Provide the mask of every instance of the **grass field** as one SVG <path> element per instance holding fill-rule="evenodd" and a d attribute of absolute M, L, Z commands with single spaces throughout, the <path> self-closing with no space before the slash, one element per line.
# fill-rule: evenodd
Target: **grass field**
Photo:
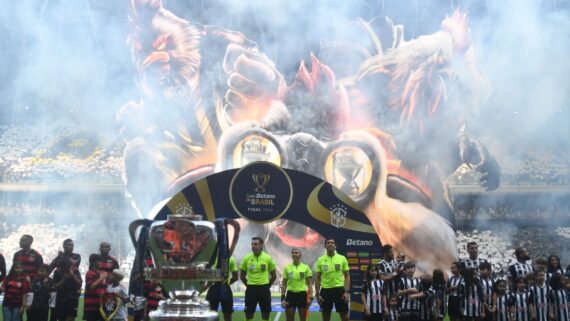
<path fill-rule="evenodd" d="M 272 312 L 270 316 L 269 321 L 285 321 L 285 317 L 284 313 L 278 313 Z M 236 311 L 233 315 L 232 321 L 245 321 L 244 313 L 241 311 Z M 318 321 L 322 320 L 321 314 L 318 312 L 310 312 L 308 321 Z M 83 299 L 80 299 L 78 312 L 78 316 L 75 320 L 79 321 L 82 320 L 83 304 Z M 338 314 L 333 312 L 331 319 L 331 321 L 340 321 Z M 256 321 L 261 321 L 261 314 L 257 311 L 253 320 Z M 220 312 L 219 319 L 221 321 L 223 321 L 223 318 Z M 442 321 L 450 321 L 447 317 Z M 3 317 L 0 315 L 0 321 L 3 321 Z M 298 315 L 295 319 L 298 320 Z M 35 321 L 34 319 L 29 321 Z M 26 320 L 26 318 L 23 319 Z"/>
<path fill-rule="evenodd" d="M 279 318 L 276 319 L 278 313 L 272 312 L 269 321 L 285 321 L 285 316 L 283 313 L 279 314 Z M 243 312 L 235 312 L 233 315 L 232 321 L 245 321 L 245 318 Z M 309 314 L 309 321 L 318 321 L 322 320 L 321 314 L 317 312 L 313 312 Z M 331 321 L 340 321 L 338 314 L 334 313 L 331 318 Z M 255 318 L 254 316 L 254 321 L 261 321 L 261 317 L 260 313 L 256 313 Z M 77 321 L 82 320 L 82 312 L 76 319 Z M 222 321 L 224 320 L 221 314 L 219 316 L 219 320 Z M 450 321 L 447 317 L 442 321 Z M 0 321 L 4 320 L 0 316 Z M 295 318 L 298 320 L 298 317 Z M 34 320 L 29 320 L 32 321 Z"/>
<path fill-rule="evenodd" d="M 285 317 L 284 313 L 278 313 L 272 312 L 270 316 L 270 321 L 284 321 Z M 244 313 L 240 311 L 236 311 L 233 315 L 232 321 L 245 321 Z M 317 312 L 313 312 L 309 314 L 309 321 L 315 321 L 322 320 L 321 314 Z M 77 321 L 82 320 L 83 304 L 82 300 L 80 300 L 79 314 L 76 319 Z M 340 321 L 338 314 L 334 313 L 331 318 L 331 321 Z M 261 321 L 261 316 L 259 312 L 257 312 L 254 317 L 254 321 Z M 219 316 L 219 320 L 223 321 L 223 317 L 220 312 Z M 3 317 L 0 316 L 0 321 L 3 321 Z M 34 321 L 33 319 L 29 321 Z M 295 319 L 298 320 L 298 317 Z M 26 320 L 26 318 L 23 319 Z"/>
<path fill-rule="evenodd" d="M 270 316 L 270 321 L 285 321 L 285 317 L 284 313 L 278 313 L 272 312 Z M 233 315 L 232 321 L 245 321 L 244 313 L 241 311 L 236 311 Z M 310 312 L 308 321 L 313 321 L 322 320 L 321 314 L 317 312 Z M 79 321 L 82 320 L 83 312 L 83 299 L 80 299 L 77 318 L 75 320 Z M 257 311 L 254 317 L 254 321 L 261 321 L 261 314 Z M 340 321 L 340 319 L 336 313 L 333 313 L 332 318 L 331 316 L 331 321 Z M 223 321 L 223 317 L 221 313 L 219 315 L 219 320 Z M 0 316 L 0 321 L 3 321 L 3 316 Z M 23 319 L 27 321 L 26 317 Z M 34 320 L 28 320 L 31 321 L 36 321 Z M 298 317 L 295 319 L 298 320 Z"/>

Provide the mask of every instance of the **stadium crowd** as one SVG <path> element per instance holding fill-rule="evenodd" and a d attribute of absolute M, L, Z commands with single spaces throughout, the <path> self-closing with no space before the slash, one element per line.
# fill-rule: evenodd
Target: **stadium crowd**
<path fill-rule="evenodd" d="M 55 181 L 80 181 L 87 180 L 97 183 L 121 183 L 122 155 L 124 144 L 117 134 L 112 133 L 88 132 L 81 128 L 68 125 L 62 126 L 52 125 L 43 127 L 33 126 L 0 126 L 0 181 L 7 183 L 17 183 Z M 502 168 L 502 182 L 506 185 L 570 185 L 570 155 L 566 149 L 534 144 L 516 147 L 516 152 L 503 152 L 499 160 Z M 461 166 L 449 179 L 449 183 L 457 185 L 477 185 L 481 175 L 467 166 Z"/>
<path fill-rule="evenodd" d="M 124 147 L 118 138 L 100 133 L 87 132 L 79 128 L 67 126 L 50 126 L 46 128 L 35 126 L 20 126 L 16 127 L 0 126 L 0 180 L 5 183 L 27 183 L 89 181 L 99 183 L 121 183 L 122 153 Z"/>
<path fill-rule="evenodd" d="M 77 196 L 71 196 L 64 193 L 56 196 L 52 193 L 48 196 L 44 195 L 40 195 L 44 202 L 34 202 L 36 199 L 27 194 L 22 197 L 6 198 L 0 202 L 0 216 L 4 218 L 8 221 L 28 220 L 33 219 L 35 222 L 52 221 L 56 219 L 66 220 L 64 219 L 80 220 L 91 213 L 100 217 L 109 218 L 120 216 L 124 216 L 129 211 L 126 202 L 118 195 L 108 196 L 95 196 L 91 195 Z"/>
<path fill-rule="evenodd" d="M 518 220 L 542 220 L 540 219 L 553 221 L 570 218 L 570 208 L 567 206 L 550 205 L 545 207 L 535 208 L 523 208 L 519 206 L 507 205 L 496 205 L 492 206 L 479 206 L 466 209 L 456 209 L 456 219 L 467 219 L 471 220 L 476 219 Z"/>
<path fill-rule="evenodd" d="M 512 152 L 504 151 L 499 159 L 498 158 L 502 171 L 501 181 L 503 185 L 519 186 L 538 185 L 566 185 L 570 184 L 570 154 L 566 148 L 561 148 L 531 144 L 523 146 L 519 146 L 516 152 Z M 459 168 L 455 173 L 448 178 L 451 185 L 478 185 L 481 174 L 469 167 L 464 165 Z"/>
<path fill-rule="evenodd" d="M 566 149 L 535 145 L 529 145 L 523 152 L 521 156 L 521 161 L 514 169 L 509 172 L 512 174 L 512 183 L 513 185 L 532 184 L 557 185 L 562 185 L 570 183 L 570 156 Z"/>

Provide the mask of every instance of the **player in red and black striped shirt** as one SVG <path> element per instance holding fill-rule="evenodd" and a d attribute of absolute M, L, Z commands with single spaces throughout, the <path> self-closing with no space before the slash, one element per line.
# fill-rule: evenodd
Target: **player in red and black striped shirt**
<path fill-rule="evenodd" d="M 101 270 L 107 272 L 109 276 L 110 276 L 114 269 L 118 269 L 119 265 L 117 259 L 109 255 L 109 254 L 111 250 L 111 245 L 107 242 L 101 242 L 100 245 L 99 251 L 102 258 L 101 266 Z"/>
<path fill-rule="evenodd" d="M 148 313 L 157 309 L 160 300 L 164 300 L 167 298 L 167 294 L 160 282 L 161 281 L 153 280 L 151 281 L 145 281 L 144 295 L 147 301 L 146 302 L 144 316 L 145 314 L 145 320 L 149 318 Z"/>
<path fill-rule="evenodd" d="M 73 253 L 74 247 L 74 243 L 72 239 L 67 239 L 63 241 L 63 252 L 59 252 L 57 257 L 50 263 L 49 268 L 50 273 L 55 269 L 59 270 L 60 266 L 60 261 L 64 258 L 70 261 L 71 265 L 71 271 L 73 272 L 78 271 L 79 266 L 81 262 L 81 257 L 78 253 Z"/>
<path fill-rule="evenodd" d="M 158 280 L 146 280 L 145 278 L 144 282 L 143 295 L 146 300 L 144 310 L 144 315 L 145 321 L 149 319 L 148 312 L 155 311 L 158 307 L 159 301 L 165 299 L 169 296 L 166 291 Z M 146 262 L 146 267 L 153 267 L 154 265 L 151 257 L 147 257 Z"/>
<path fill-rule="evenodd" d="M 28 278 L 28 282 L 36 276 L 38 268 L 43 264 L 43 259 L 40 253 L 35 250 L 31 248 L 33 241 L 33 236 L 25 234 L 21 236 L 20 243 L 20 248 L 22 249 L 14 253 L 13 260 L 14 263 L 19 263 L 23 270 L 22 275 Z"/>
<path fill-rule="evenodd" d="M 84 296 L 84 309 L 83 320 L 90 321 L 104 321 L 99 311 L 100 301 L 100 296 L 105 293 L 107 285 L 107 272 L 101 270 L 101 264 L 103 260 L 102 256 L 98 254 L 91 254 L 89 258 L 89 269 L 85 277 L 85 283 L 86 281 Z"/>
<path fill-rule="evenodd" d="M 5 321 L 20 320 L 22 314 L 25 310 L 26 304 L 26 293 L 29 292 L 29 283 L 27 279 L 23 274 L 23 267 L 18 263 L 14 263 L 10 271 L 0 287 L 0 290 L 5 292 L 3 304 L 3 318 Z"/>

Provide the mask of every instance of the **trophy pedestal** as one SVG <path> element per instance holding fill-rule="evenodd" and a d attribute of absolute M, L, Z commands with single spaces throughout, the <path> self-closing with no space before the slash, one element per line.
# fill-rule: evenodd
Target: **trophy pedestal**
<path fill-rule="evenodd" d="M 199 298 L 197 292 L 189 291 L 175 291 L 177 292 L 173 299 L 168 299 L 160 302 L 158 309 L 149 314 L 151 321 L 218 321 L 218 311 L 211 311 L 208 302 Z M 187 293 L 179 293 L 181 292 L 189 292 Z"/>

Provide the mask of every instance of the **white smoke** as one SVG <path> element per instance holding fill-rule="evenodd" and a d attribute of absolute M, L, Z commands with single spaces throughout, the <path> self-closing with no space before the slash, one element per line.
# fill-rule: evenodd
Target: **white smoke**
<path fill-rule="evenodd" d="M 32 0 L 28 1 L 1 1 L 0 30 L 3 35 L 0 53 L 3 63 L 0 73 L 0 95 L 4 98 L 0 105 L 0 123 L 13 125 L 32 124 L 38 128 L 48 128 L 55 120 L 118 137 L 113 121 L 119 107 L 126 102 L 140 98 L 133 77 L 133 70 L 125 40 L 129 31 L 127 16 L 127 1 Z M 570 99 L 569 81 L 570 65 L 567 60 L 570 37 L 569 6 L 559 1 L 479 1 L 473 0 L 460 3 L 468 11 L 473 39 L 479 60 L 492 88 L 491 95 L 475 119 L 470 119 L 470 125 L 493 147 L 500 138 L 504 155 L 511 155 L 512 146 L 540 136 L 545 144 L 570 137 L 568 126 Z M 164 1 L 164 6 L 179 15 L 197 23 L 213 23 L 244 32 L 251 39 L 274 61 L 290 83 L 302 59 L 308 61 L 310 52 L 318 53 L 322 42 L 331 39 L 347 39 L 346 22 L 362 17 L 367 20 L 377 15 L 388 15 L 397 23 L 404 25 L 406 39 L 435 32 L 445 14 L 451 14 L 458 2 L 453 0 L 436 6 L 432 2 L 414 1 L 290 1 L 279 0 L 263 1 L 180 1 Z M 97 212 L 89 211 L 87 215 L 79 218 L 80 224 L 87 224 L 98 232 L 110 226 Z M 43 211 L 41 196 L 35 195 L 22 199 Z M 119 208 L 126 218 L 115 218 L 125 226 L 134 215 L 126 208 Z M 48 175 L 40 181 L 48 185 L 59 184 L 56 179 Z M 13 210 L 3 217 L 11 226 L 17 213 Z M 59 211 L 73 211 L 77 204 L 61 205 Z M 355 35 L 355 42 L 370 43 L 368 38 Z M 86 175 L 84 183 L 98 183 L 97 179 Z M 567 142 L 561 147 L 563 155 L 570 155 Z M 84 240 L 96 244 L 100 239 Z M 65 224 L 65 218 L 53 219 Z M 24 218 L 29 222 L 35 222 L 35 218 Z M 42 198 L 53 198 L 48 194 Z"/>

